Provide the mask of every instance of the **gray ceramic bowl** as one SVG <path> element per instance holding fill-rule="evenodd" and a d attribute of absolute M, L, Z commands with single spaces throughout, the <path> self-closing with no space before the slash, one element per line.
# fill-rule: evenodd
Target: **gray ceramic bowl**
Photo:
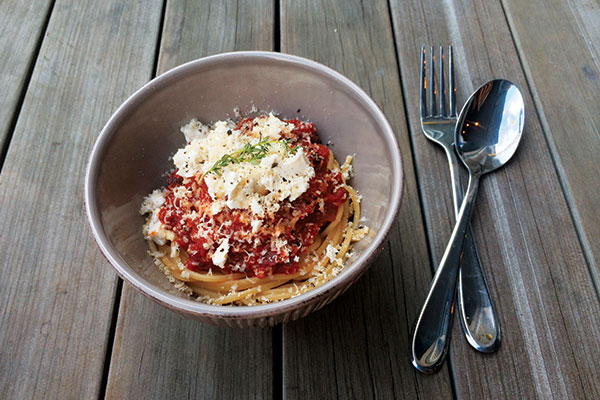
<path fill-rule="evenodd" d="M 237 52 L 213 56 L 186 63 L 154 79 L 133 94 L 112 116 L 102 131 L 92 151 L 87 170 L 85 185 L 85 196 L 88 219 L 94 236 L 102 252 L 123 279 L 147 296 L 172 310 L 208 323 L 232 326 L 265 326 L 300 318 L 332 301 L 343 292 L 364 273 L 380 249 L 399 207 L 403 179 L 400 155 L 393 131 L 378 107 L 360 88 L 338 73 L 316 62 L 286 54 L 265 52 Z M 356 174 L 351 183 L 363 196 L 362 207 L 365 222 L 371 229 L 371 234 L 356 244 L 354 253 L 343 272 L 331 281 L 303 295 L 277 303 L 250 307 L 217 306 L 200 303 L 177 291 L 153 263 L 141 232 L 144 219 L 138 212 L 142 199 L 154 189 L 166 185 L 165 173 L 173 167 L 169 157 L 186 142 L 179 128 L 193 118 L 206 122 L 234 118 L 234 108 L 244 115 L 253 115 L 252 110 L 273 111 L 285 118 L 300 118 L 313 122 L 322 141 L 333 143 L 332 149 L 339 161 L 349 154 L 355 154 L 354 165 Z"/>

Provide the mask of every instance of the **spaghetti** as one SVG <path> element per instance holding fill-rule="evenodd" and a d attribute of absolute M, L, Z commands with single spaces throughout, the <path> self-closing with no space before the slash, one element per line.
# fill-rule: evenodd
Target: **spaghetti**
<path fill-rule="evenodd" d="M 148 214 L 143 230 L 156 264 L 179 289 L 210 304 L 252 305 L 280 301 L 309 291 L 329 281 L 341 271 L 351 251 L 352 243 L 363 238 L 369 229 L 360 225 L 360 196 L 346 182 L 352 172 L 350 155 L 340 167 L 329 149 L 319 144 L 313 124 L 296 120 L 282 120 L 269 113 L 253 119 L 248 118 L 237 123 L 220 121 L 210 127 L 193 120 L 182 129 L 189 143 L 173 157 L 177 169 L 170 175 L 166 189 L 156 190 L 145 199 L 139 213 Z"/>

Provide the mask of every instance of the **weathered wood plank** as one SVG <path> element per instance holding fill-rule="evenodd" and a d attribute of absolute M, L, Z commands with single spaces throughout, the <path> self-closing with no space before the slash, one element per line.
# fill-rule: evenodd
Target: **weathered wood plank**
<path fill-rule="evenodd" d="M 249 50 L 273 50 L 273 26 L 275 18 L 272 1 L 262 0 L 255 2 L 249 2 L 242 0 L 229 0 L 222 2 L 206 2 L 206 4 L 187 0 L 178 0 L 171 4 L 167 4 L 166 17 L 159 59 L 159 73 L 191 60 L 209 55 L 232 51 Z"/>
<path fill-rule="evenodd" d="M 331 305 L 313 315 L 284 327 L 284 392 L 288 398 L 448 398 L 452 396 L 447 368 L 433 377 L 425 377 L 412 368 L 408 354 L 410 329 L 431 278 L 431 271 L 418 195 L 399 79 L 387 1 L 348 1 L 335 3 L 327 1 L 282 1 L 281 40 L 282 51 L 310 58 L 328 65 L 344 74 L 364 88 L 382 108 L 398 136 L 406 179 L 401 210 L 386 247 L 369 272 L 346 294 Z"/>
<path fill-rule="evenodd" d="M 0 97 L 0 149 L 3 149 L 10 133 L 11 124 L 17 111 L 22 94 L 25 89 L 31 66 L 37 55 L 38 44 L 47 20 L 47 16 L 52 4 L 51 0 L 32 2 L 24 2 L 17 0 L 8 0 L 0 3 L 0 85 L 3 93 Z M 3 162 L 0 158 L 0 167 Z"/>
<path fill-rule="evenodd" d="M 600 377 L 596 365 L 600 336 L 597 329 L 600 322 L 600 306 L 545 136 L 524 75 L 500 2 L 478 1 L 395 1 L 391 2 L 404 94 L 406 98 L 420 186 L 434 261 L 439 261 L 451 229 L 451 199 L 445 155 L 421 134 L 418 114 L 419 50 L 422 45 L 454 44 L 459 101 L 463 101 L 479 85 L 492 78 L 503 77 L 510 79 L 522 89 L 526 103 L 526 121 L 522 142 L 514 158 L 504 169 L 483 178 L 472 223 L 490 288 L 500 316 L 504 339 L 500 351 L 492 355 L 480 355 L 468 347 L 458 326 L 454 328 L 451 356 L 456 392 L 460 398 L 598 398 L 600 394 Z M 545 23 L 548 32 L 555 28 Z"/>
<path fill-rule="evenodd" d="M 502 0 L 527 78 L 533 90 L 534 103 L 540 112 L 541 121 L 548 140 L 573 213 L 587 251 L 596 285 L 600 289 L 600 198 L 598 191 L 600 184 L 600 106 L 598 98 L 600 91 L 600 3 L 591 1 L 524 1 Z"/>
<path fill-rule="evenodd" d="M 95 398 L 100 392 L 106 347 L 117 280 L 98 251 L 85 221 L 82 191 L 85 165 L 93 143 L 109 112 L 150 75 L 152 60 L 143 66 L 137 63 L 154 49 L 161 10 L 161 2 L 80 1 L 58 0 L 54 8 L 0 177 L 0 243 L 2 287 L 0 297 L 0 391 L 3 398 Z"/>
<path fill-rule="evenodd" d="M 154 303 L 127 285 L 124 284 L 106 394 L 106 399 L 179 399 L 183 398 L 198 399 L 260 399 L 271 398 L 273 386 L 272 378 L 272 341 L 270 329 L 238 329 L 211 327 L 182 317 Z"/>
<path fill-rule="evenodd" d="M 116 399 L 129 398 L 212 398 L 216 399 L 237 398 L 271 398 L 273 389 L 272 329 L 240 330 L 208 326 L 179 316 L 146 299 L 128 285 L 124 285 L 109 374 L 107 397 Z M 187 61 L 211 54 L 236 50 L 271 50 L 273 45 L 273 32 L 274 10 L 272 1 L 262 0 L 258 2 L 233 1 L 219 2 L 171 1 L 167 3 L 158 69 L 160 73 Z"/>

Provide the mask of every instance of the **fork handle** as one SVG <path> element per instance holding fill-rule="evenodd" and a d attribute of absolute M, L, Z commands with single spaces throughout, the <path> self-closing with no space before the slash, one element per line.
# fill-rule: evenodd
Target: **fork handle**
<path fill-rule="evenodd" d="M 470 345 L 478 351 L 487 353 L 496 351 L 499 347 L 501 342 L 501 332 L 498 318 L 490 296 L 489 291 L 483 272 L 470 225 L 468 226 L 463 246 L 463 251 L 458 278 L 457 298 L 458 304 L 458 316 L 464 333 Z M 458 161 L 454 151 L 448 150 L 447 154 L 450 167 L 455 212 L 457 216 L 463 199 L 463 190 L 459 175 Z"/>

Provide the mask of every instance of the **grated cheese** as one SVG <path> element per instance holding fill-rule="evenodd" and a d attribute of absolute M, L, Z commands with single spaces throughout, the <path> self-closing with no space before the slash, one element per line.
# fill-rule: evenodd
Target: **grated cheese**
<path fill-rule="evenodd" d="M 338 251 L 335 247 L 330 244 L 329 243 L 326 249 L 326 257 L 333 263 L 336 258 L 336 254 L 337 256 Z"/>
<path fill-rule="evenodd" d="M 153 240 L 156 243 L 160 245 L 164 245 L 170 236 L 168 231 L 163 228 L 163 226 L 158 217 L 159 208 L 165 203 L 165 190 L 156 189 L 144 199 L 144 200 L 139 211 L 142 215 L 150 213 L 151 215 L 147 220 L 143 227 L 144 238 Z"/>
<path fill-rule="evenodd" d="M 212 257 L 213 264 L 222 268 L 224 268 L 225 262 L 226 261 L 229 249 L 229 239 L 225 238 L 220 244 L 218 248 L 215 251 Z"/>

